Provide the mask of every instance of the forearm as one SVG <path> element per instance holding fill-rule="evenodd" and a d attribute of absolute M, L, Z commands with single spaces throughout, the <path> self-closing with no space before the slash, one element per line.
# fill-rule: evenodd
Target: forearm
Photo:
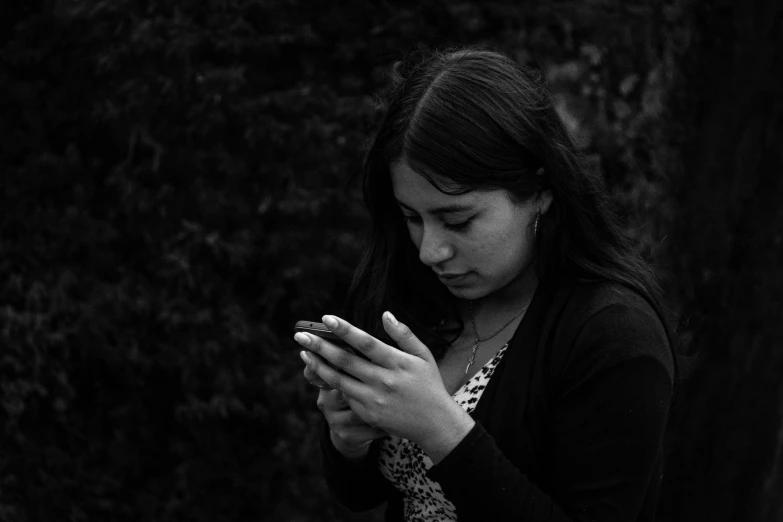
<path fill-rule="evenodd" d="M 324 423 L 321 439 L 321 444 L 325 479 L 330 490 L 337 500 L 348 509 L 354 511 L 364 511 L 374 508 L 387 500 L 390 486 L 381 474 L 377 467 L 377 451 L 372 450 L 363 458 L 348 458 L 340 453 L 332 443 L 328 426 Z"/>
<path fill-rule="evenodd" d="M 435 465 L 441 462 L 450 452 L 454 450 L 467 435 L 475 425 L 473 418 L 458 404 L 450 399 L 450 404 L 438 415 L 433 417 L 433 425 L 437 428 L 432 430 L 431 434 L 416 442 L 428 456 Z"/>
<path fill-rule="evenodd" d="M 455 505 L 461 521 L 502 520 L 517 520 L 561 522 L 573 521 L 549 495 L 542 491 L 510 461 L 502 453 L 491 436 L 477 423 L 463 440 L 439 463 L 429 470 L 428 476 L 439 483 L 448 499 Z"/>

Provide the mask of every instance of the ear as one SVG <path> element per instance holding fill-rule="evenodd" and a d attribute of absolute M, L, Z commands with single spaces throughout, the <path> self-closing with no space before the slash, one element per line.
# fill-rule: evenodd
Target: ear
<path fill-rule="evenodd" d="M 542 214 L 546 214 L 550 207 L 552 203 L 553 199 L 553 194 L 550 188 L 539 192 L 536 198 L 535 203 L 538 207 L 538 209 Z"/>

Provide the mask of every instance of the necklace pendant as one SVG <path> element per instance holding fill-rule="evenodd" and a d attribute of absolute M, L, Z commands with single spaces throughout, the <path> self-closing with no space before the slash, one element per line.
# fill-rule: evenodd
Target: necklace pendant
<path fill-rule="evenodd" d="M 465 373 L 467 376 L 469 369 L 475 361 L 476 352 L 480 341 L 477 341 L 474 345 L 472 349 L 472 352 L 467 365 L 466 368 Z"/>
<path fill-rule="evenodd" d="M 492 334 L 483 338 L 480 337 L 476 328 L 475 315 L 473 311 L 473 302 L 472 300 L 468 302 L 470 313 L 472 326 L 475 337 L 475 343 L 473 347 L 471 356 L 465 370 L 465 374 L 467 375 L 470 368 L 474 362 L 476 353 L 479 343 L 489 340 L 501 333 L 506 328 L 516 319 L 525 313 L 530 303 L 529 303 L 521 310 L 517 313 L 501 328 Z"/>

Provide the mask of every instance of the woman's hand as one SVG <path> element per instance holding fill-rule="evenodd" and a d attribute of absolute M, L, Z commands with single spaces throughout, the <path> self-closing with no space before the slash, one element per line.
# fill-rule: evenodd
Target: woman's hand
<path fill-rule="evenodd" d="M 361 419 L 351 410 L 339 391 L 331 389 L 321 389 L 317 402 L 318 409 L 323 413 L 330 428 L 330 437 L 333 445 L 342 455 L 351 460 L 358 460 L 364 458 L 367 454 L 372 441 L 389 434 L 381 430 L 370 426 Z"/>
<path fill-rule="evenodd" d="M 364 458 L 367 454 L 372 441 L 389 434 L 383 431 L 370 426 L 360 418 L 350 409 L 341 392 L 335 390 L 327 385 L 310 367 L 306 353 L 302 351 L 302 357 L 306 364 L 304 371 L 304 376 L 311 384 L 320 388 L 317 406 L 324 416 L 330 429 L 330 437 L 333 445 L 342 455 L 349 459 L 356 460 Z"/>
<path fill-rule="evenodd" d="M 350 409 L 371 426 L 415 442 L 437 463 L 455 447 L 474 425 L 474 421 L 451 397 L 444 386 L 435 360 L 427 347 L 417 339 L 406 325 L 398 323 L 391 313 L 386 312 L 383 317 L 384 328 L 400 349 L 389 346 L 343 320 L 332 316 L 324 316 L 323 321 L 331 331 L 370 359 L 365 360 L 315 336 L 302 333 L 296 334 L 295 339 L 311 352 L 303 355 L 309 369 L 328 386 L 343 393 Z"/>
<path fill-rule="evenodd" d="M 303 351 L 300 355 L 305 363 L 306 364 L 305 368 L 303 372 L 305 379 L 312 385 L 322 390 L 331 390 L 333 389 L 329 386 L 311 369 L 307 359 L 307 354 Z"/>

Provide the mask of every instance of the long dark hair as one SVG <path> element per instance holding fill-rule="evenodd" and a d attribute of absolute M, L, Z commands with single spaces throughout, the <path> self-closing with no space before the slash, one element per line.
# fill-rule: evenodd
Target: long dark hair
<path fill-rule="evenodd" d="M 401 159 L 443 192 L 456 194 L 478 189 L 505 189 L 515 201 L 523 201 L 546 188 L 553 192 L 552 206 L 540 217 L 536 265 L 537 275 L 542 282 L 558 277 L 578 281 L 613 281 L 635 290 L 652 304 L 665 326 L 673 349 L 677 341 L 660 304 L 660 291 L 653 272 L 624 233 L 602 181 L 586 168 L 558 115 L 540 73 L 520 65 L 501 52 L 485 48 L 471 47 L 441 51 L 416 51 L 394 66 L 393 87 L 385 98 L 385 112 L 363 163 L 363 196 L 371 217 L 372 233 L 348 294 L 347 315 L 356 325 L 381 338 L 386 338 L 379 319 L 383 310 L 392 310 L 439 357 L 464 327 L 456 310 L 456 300 L 420 260 L 393 196 L 389 164 Z M 439 328 L 449 318 L 460 326 L 448 332 Z"/>

